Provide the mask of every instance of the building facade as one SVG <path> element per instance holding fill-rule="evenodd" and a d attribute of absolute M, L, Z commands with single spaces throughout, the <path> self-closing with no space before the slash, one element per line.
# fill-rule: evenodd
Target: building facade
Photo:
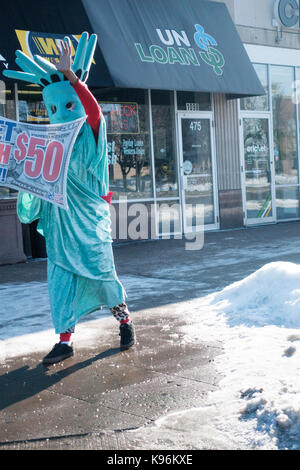
<path fill-rule="evenodd" d="M 144 88 L 96 88 L 92 90 L 102 108 L 107 125 L 110 189 L 114 193 L 111 207 L 114 239 L 120 242 L 151 238 L 174 237 L 202 230 L 217 230 L 300 219 L 299 200 L 299 95 L 300 85 L 300 17 L 298 0 L 289 1 L 285 0 L 226 0 L 225 3 L 259 79 L 265 90 L 265 95 L 231 99 L 224 93 L 217 93 Z M 35 232 L 35 224 L 21 226 L 16 215 L 16 192 L 0 185 L 0 228 L 2 241 L 0 247 L 0 264 L 25 260 L 26 256 L 43 257 L 46 253 L 43 239 Z M 20 83 L 5 83 L 0 104 L 0 114 L 12 119 L 28 122 L 44 123 L 48 120 L 40 89 Z M 165 34 L 161 39 L 171 41 Z"/>

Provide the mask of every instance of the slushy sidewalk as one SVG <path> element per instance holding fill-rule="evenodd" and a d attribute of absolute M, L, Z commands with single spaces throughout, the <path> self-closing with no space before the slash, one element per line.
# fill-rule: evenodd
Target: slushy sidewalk
<path fill-rule="evenodd" d="M 132 431 L 150 425 L 167 413 L 205 404 L 207 393 L 218 388 L 218 377 L 214 368 L 214 358 L 222 352 L 222 338 L 215 344 L 208 339 L 202 345 L 185 342 L 180 328 L 188 319 L 189 308 L 196 305 L 198 298 L 222 288 L 247 276 L 269 262 L 280 261 L 300 262 L 300 222 L 237 230 L 205 233 L 204 246 L 200 251 L 186 251 L 184 240 L 166 240 L 146 242 L 114 247 L 117 271 L 128 293 L 128 302 L 136 328 L 138 344 L 129 351 L 121 352 L 119 348 L 118 326 L 113 318 L 102 316 L 89 322 L 80 322 L 76 336 L 76 355 L 58 365 L 46 368 L 41 365 L 41 359 L 54 337 L 47 339 L 44 351 L 8 358 L 0 365 L 0 449 L 151 449 L 153 443 L 139 440 L 138 433 Z M 0 267 L 0 287 L 7 289 L 14 284 L 46 281 L 46 260 L 39 260 L 21 264 Z M 161 449 L 170 449 L 171 443 L 161 441 Z M 210 442 L 201 442 L 199 448 L 210 448 Z M 180 439 L 175 447 L 180 449 Z"/>

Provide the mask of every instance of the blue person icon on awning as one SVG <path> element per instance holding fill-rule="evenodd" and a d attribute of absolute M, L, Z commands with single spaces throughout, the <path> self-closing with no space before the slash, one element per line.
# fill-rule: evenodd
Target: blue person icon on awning
<path fill-rule="evenodd" d="M 197 32 L 194 34 L 194 38 L 197 45 L 202 49 L 207 52 L 209 51 L 209 47 L 208 46 L 212 45 L 217 45 L 217 43 L 215 39 L 210 35 L 204 32 L 204 28 L 200 25 L 196 23 L 195 28 Z"/>
<path fill-rule="evenodd" d="M 223 54 L 214 47 L 212 46 L 218 46 L 217 42 L 214 37 L 205 32 L 203 27 L 197 23 L 195 26 L 196 32 L 194 35 L 194 39 L 198 47 L 204 51 L 199 53 L 201 57 L 204 62 L 213 67 L 214 71 L 217 75 L 222 75 L 225 62 Z"/>

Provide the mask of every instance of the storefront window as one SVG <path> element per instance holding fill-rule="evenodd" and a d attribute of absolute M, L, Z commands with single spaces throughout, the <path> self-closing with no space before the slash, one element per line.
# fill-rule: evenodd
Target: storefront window
<path fill-rule="evenodd" d="M 277 185 L 290 184 L 298 184 L 298 164 L 297 149 L 296 126 L 296 111 L 292 96 L 294 77 L 294 71 L 293 67 L 271 66 L 272 93 L 273 117 L 274 150 L 275 170 L 275 182 Z"/>
<path fill-rule="evenodd" d="M 248 219 L 264 219 L 273 215 L 272 199 L 272 195 L 270 153 L 269 119 L 265 117 L 243 117 L 243 124 L 244 153 L 245 173 L 246 201 Z"/>
<path fill-rule="evenodd" d="M 94 93 L 100 105 L 107 124 L 107 133 L 109 165 L 110 190 L 114 192 L 113 200 L 118 200 L 121 196 L 132 199 L 141 198 L 148 198 L 153 196 L 152 186 L 151 169 L 149 129 L 149 117 L 148 94 L 147 90 L 133 89 L 110 89 L 99 91 Z"/>
<path fill-rule="evenodd" d="M 178 196 L 177 171 L 176 148 L 175 128 L 174 105 L 174 94 L 170 91 L 151 90 L 151 96 L 152 114 L 153 136 L 155 167 L 156 193 L 157 197 L 171 197 Z"/>
<path fill-rule="evenodd" d="M 0 83 L 0 115 L 10 119 L 16 120 L 15 104 L 14 93 L 14 85 L 9 83 L 9 84 L 1 80 Z M 0 199 L 13 198 L 17 197 L 17 191 L 0 185 Z"/>
<path fill-rule="evenodd" d="M 17 93 L 18 119 L 23 122 L 35 123 L 39 124 L 44 123 L 49 123 L 45 106 L 42 97 L 41 87 L 35 85 L 23 84 L 18 84 Z M 15 93 L 13 84 L 11 85 L 6 85 L 6 101 L 4 104 L 1 99 L 0 108 L 0 114 L 8 118 L 15 120 L 17 119 L 16 112 L 16 103 L 14 97 Z M 17 197 L 18 191 L 8 188 L 0 186 L 0 199 L 2 198 Z"/>
<path fill-rule="evenodd" d="M 241 110 L 252 111 L 269 111 L 269 101 L 268 72 L 267 65 L 263 64 L 253 64 L 254 67 L 260 81 L 265 90 L 265 95 L 254 97 L 250 97 L 244 98 L 240 100 L 240 106 Z"/>
<path fill-rule="evenodd" d="M 214 196 L 213 164 L 212 160 L 213 156 L 211 142 L 211 121 L 209 117 L 204 118 L 181 117 L 181 124 L 183 169 L 184 172 L 183 184 L 185 195 L 185 218 L 187 227 L 194 228 L 203 224 L 202 218 L 204 209 L 204 224 L 213 224 L 215 219 Z"/>
<path fill-rule="evenodd" d="M 1 116 L 3 116 L 7 118 L 15 120 L 16 118 L 15 108 L 14 91 L 14 86 L 11 84 L 6 83 L 6 84 L 2 81 L 1 80 L 0 101 L 0 112 Z"/>
<path fill-rule="evenodd" d="M 209 111 L 212 109 L 211 102 L 211 93 L 191 92 L 181 91 L 177 91 L 177 110 L 194 111 Z"/>

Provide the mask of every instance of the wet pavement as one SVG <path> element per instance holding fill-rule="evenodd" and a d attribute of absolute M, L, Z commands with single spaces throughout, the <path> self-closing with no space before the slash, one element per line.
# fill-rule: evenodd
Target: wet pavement
<path fill-rule="evenodd" d="M 94 330 L 93 343 L 80 342 L 80 323 L 75 345 L 75 356 L 55 366 L 45 367 L 40 362 L 46 350 L 4 359 L 0 365 L 0 449 L 61 449 L 107 449 L 111 450 L 151 448 L 152 442 L 140 442 L 138 430 L 153 425 L 157 419 L 171 412 L 205 405 L 207 393 L 218 388 L 219 379 L 214 368 L 214 360 L 222 351 L 222 338 L 215 344 L 208 337 L 206 343 L 196 344 L 186 342 L 180 328 L 188 319 L 189 305 L 195 306 L 198 298 L 224 287 L 247 276 L 267 263 L 280 260 L 300 263 L 300 222 L 237 230 L 205 233 L 203 250 L 185 250 L 185 240 L 159 240 L 115 247 L 115 259 L 118 273 L 128 292 L 128 302 L 136 330 L 137 344 L 128 351 L 119 351 L 118 326 L 113 318 L 105 317 L 91 321 Z M 38 260 L 25 263 L 0 267 L 0 284 L 9 290 L 9 283 L 28 283 L 46 280 L 46 260 Z M 174 444 L 166 440 L 161 442 L 161 449 L 170 449 Z M 210 442 L 201 442 L 198 449 L 210 449 Z"/>

